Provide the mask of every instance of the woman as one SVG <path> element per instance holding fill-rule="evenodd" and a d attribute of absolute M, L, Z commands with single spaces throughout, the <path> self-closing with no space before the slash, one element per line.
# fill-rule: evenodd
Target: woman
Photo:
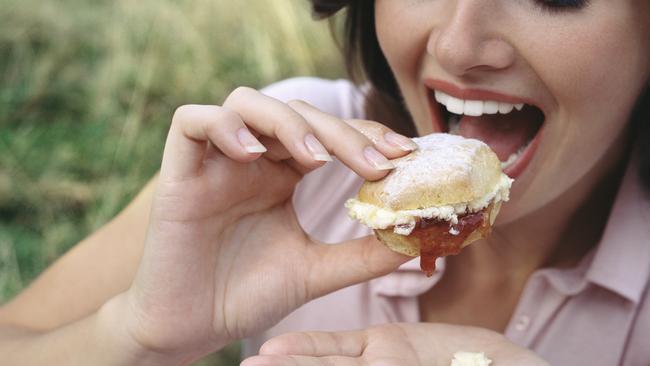
<path fill-rule="evenodd" d="M 533 349 L 553 364 L 646 364 L 650 356 L 642 345 L 650 336 L 650 324 L 647 295 L 650 257 L 648 187 L 648 139 L 649 17 L 648 3 L 639 1 L 481 1 L 437 1 L 405 2 L 380 0 L 349 5 L 348 42 L 361 50 L 365 69 L 372 82 L 394 102 L 402 98 L 419 134 L 448 129 L 487 142 L 505 162 L 514 154 L 515 161 L 505 171 L 515 179 L 510 203 L 504 206 L 491 239 L 470 247 L 460 256 L 446 258 L 445 268 L 434 282 L 408 272 L 418 268 L 407 264 L 390 276 L 311 302 L 249 345 L 254 352 L 265 338 L 292 330 L 343 330 L 396 321 L 441 322 L 479 326 L 503 333 L 517 344 Z M 425 351 L 445 334 L 431 325 L 377 327 L 365 332 L 281 337 L 265 345 L 261 352 L 329 356 L 361 356 L 366 360 Z M 445 111 L 454 108 L 441 92 L 457 99 L 489 101 L 530 104 L 519 112 L 473 117 L 465 105 L 460 119 Z M 348 2 L 318 1 L 322 11 L 333 12 Z M 314 232 L 330 232 L 342 223 L 332 214 L 329 227 L 318 226 Z M 615 59 L 618 65 L 616 75 L 610 71 Z M 341 202 L 330 195 L 329 201 Z"/>
<path fill-rule="evenodd" d="M 383 326 L 353 333 L 290 335 L 270 341 L 249 364 L 304 364 L 370 362 L 400 364 L 449 360 L 452 353 L 465 347 L 484 351 L 499 364 L 544 364 L 536 356 L 498 336 L 499 331 L 556 364 L 582 363 L 635 365 L 649 358 L 642 341 L 648 338 L 650 309 L 647 305 L 648 253 L 648 201 L 637 178 L 643 158 L 631 145 L 647 123 L 630 123 L 635 103 L 644 108 L 650 71 L 650 4 L 643 0 L 539 1 L 490 0 L 424 1 L 379 0 L 372 2 L 350 2 L 350 38 L 356 41 L 373 88 L 363 91 L 344 81 L 289 80 L 259 92 L 245 88 L 236 89 L 221 106 L 183 106 L 174 115 L 159 177 L 119 217 L 67 254 L 0 312 L 2 346 L 18 364 L 46 358 L 49 363 L 187 363 L 237 338 L 250 336 L 270 326 L 303 303 L 343 287 L 389 273 L 408 260 L 380 246 L 365 229 L 342 219 L 341 203 L 353 193 L 362 179 L 379 179 L 391 168 L 390 160 L 414 148 L 407 138 L 367 119 L 385 121 L 398 132 L 424 134 L 453 128 L 459 134 L 485 140 L 509 166 L 506 170 L 517 181 L 489 240 L 471 245 L 461 256 L 449 258 L 433 281 L 415 275 L 407 264 L 391 275 L 337 292 L 308 304 L 261 338 L 291 330 L 360 328 L 388 321 L 417 321 L 421 324 Z M 333 11 L 348 4 L 344 1 L 314 1 L 317 10 Z M 333 154 L 339 159 L 308 175 L 294 191 L 302 176 L 328 162 Z M 457 108 L 480 103 L 481 113 Z M 489 114 L 495 102 L 503 114 Z M 463 326 L 443 326 L 424 322 L 453 323 Z M 340 247 L 319 244 L 345 241 Z"/>

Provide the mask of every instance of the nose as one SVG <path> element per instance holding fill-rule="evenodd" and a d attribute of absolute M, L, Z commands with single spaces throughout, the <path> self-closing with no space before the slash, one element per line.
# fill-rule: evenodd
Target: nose
<path fill-rule="evenodd" d="M 515 62 L 515 49 L 503 36 L 499 29 L 494 9 L 489 6 L 490 1 L 482 0 L 457 0 L 449 3 L 456 3 L 452 7 L 452 12 L 445 22 L 440 23 L 431 30 L 427 45 L 427 50 L 447 72 L 457 76 L 466 76 L 469 72 L 477 70 L 497 70 L 506 69 Z"/>

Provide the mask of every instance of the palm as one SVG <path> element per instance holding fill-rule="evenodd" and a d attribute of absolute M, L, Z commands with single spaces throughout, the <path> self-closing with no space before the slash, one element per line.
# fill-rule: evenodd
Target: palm
<path fill-rule="evenodd" d="M 368 365 L 396 365 L 411 366 L 428 365 L 432 366 L 441 365 L 434 360 L 428 360 L 428 362 L 424 362 L 423 357 L 415 348 L 411 338 L 413 336 L 409 330 L 399 326 L 388 325 L 374 329 L 368 332 L 368 342 L 367 346 L 363 351 L 361 357 L 366 361 Z"/>
<path fill-rule="evenodd" d="M 146 274 L 147 302 L 161 307 L 156 314 L 158 333 L 172 332 L 174 339 L 166 339 L 163 343 L 190 342 L 219 330 L 226 331 L 233 340 L 277 321 L 288 312 L 306 301 L 306 294 L 303 280 L 306 274 L 304 253 L 308 240 L 295 219 L 290 199 L 294 187 L 301 176 L 283 163 L 272 162 L 263 158 L 249 164 L 240 164 L 218 156 L 206 162 L 204 173 L 191 181 L 179 182 L 161 182 L 152 215 L 159 222 L 155 236 L 150 235 L 147 248 L 150 253 Z M 183 210 L 183 202 L 199 202 L 191 211 Z M 169 236 L 175 236 L 174 244 L 169 246 Z M 188 333 L 178 332 L 185 328 Z"/>
<path fill-rule="evenodd" d="M 461 351 L 472 352 L 483 352 L 500 365 L 547 365 L 530 351 L 519 347 L 508 341 L 500 334 L 483 329 L 470 327 L 436 324 L 420 323 L 422 324 L 404 324 L 388 325 L 368 330 L 368 346 L 363 350 L 362 357 L 371 365 L 387 364 L 383 361 L 390 361 L 394 364 L 409 366 L 432 365 L 449 365 L 454 353 Z"/>
<path fill-rule="evenodd" d="M 321 332 L 288 334 L 269 340 L 260 351 L 260 356 L 248 359 L 242 365 L 248 366 L 265 365 L 307 365 L 312 366 L 337 364 L 374 366 L 385 365 L 420 366 L 448 366 L 456 352 L 483 352 L 498 365 L 506 366 L 513 365 L 548 366 L 548 364 L 533 353 L 510 342 L 500 334 L 489 330 L 471 327 L 428 323 L 399 323 L 379 326 L 357 331 L 330 333 Z"/>
<path fill-rule="evenodd" d="M 241 217 L 236 224 L 222 232 L 219 258 L 215 268 L 216 290 L 215 297 L 219 302 L 215 303 L 215 308 L 223 312 L 222 325 L 214 325 L 218 328 L 226 329 L 232 339 L 237 339 L 272 325 L 292 310 L 306 302 L 308 298 L 306 283 L 310 267 L 308 263 L 313 262 L 313 258 L 308 257 L 310 241 L 297 222 L 290 196 L 284 197 L 267 197 L 271 202 L 277 198 L 278 202 L 262 210 Z"/>
<path fill-rule="evenodd" d="M 217 293 L 215 297 L 222 302 L 215 304 L 223 313 L 223 326 L 233 339 L 241 338 L 258 330 L 269 327 L 291 311 L 304 303 L 310 298 L 306 285 L 310 267 L 307 263 L 313 263 L 307 247 L 310 243 L 293 217 L 292 206 L 287 203 L 260 213 L 244 218 L 224 241 L 232 253 L 220 258 L 215 275 L 222 278 L 223 282 L 217 282 Z"/>

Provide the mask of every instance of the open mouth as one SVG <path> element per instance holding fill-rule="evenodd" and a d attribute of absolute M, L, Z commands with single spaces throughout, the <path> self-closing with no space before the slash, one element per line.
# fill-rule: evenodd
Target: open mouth
<path fill-rule="evenodd" d="M 502 163 L 502 170 L 512 178 L 519 176 L 532 157 L 545 119 L 544 114 L 540 108 L 534 105 L 522 102 L 518 103 L 512 103 L 494 100 L 466 100 L 457 98 L 439 90 L 428 89 L 429 96 L 434 122 L 440 131 L 480 140 L 490 146 Z"/>

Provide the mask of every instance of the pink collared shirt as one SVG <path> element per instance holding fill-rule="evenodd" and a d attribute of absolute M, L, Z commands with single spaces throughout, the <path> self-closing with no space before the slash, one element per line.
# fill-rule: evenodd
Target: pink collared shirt
<path fill-rule="evenodd" d="M 650 199 L 637 182 L 637 166 L 630 166 L 626 172 L 600 244 L 573 269 L 544 268 L 537 271 L 529 278 L 505 333 L 511 341 L 533 350 L 553 365 L 613 365 L 650 366 L 650 294 L 647 287 L 650 274 Z M 254 354 L 263 342 L 273 336 L 292 331 L 322 330 L 329 331 L 357 329 L 390 322 L 420 322 L 418 297 L 433 287 L 444 274 L 444 260 L 438 260 L 438 268 L 433 278 L 424 277 L 419 269 L 418 260 L 414 259 L 403 265 L 395 272 L 375 280 L 346 288 L 308 303 L 265 332 L 245 342 L 245 355 Z M 347 198 L 355 196 L 362 180 L 339 162 L 335 161 L 307 175 L 299 185 L 293 198 L 300 224 L 308 234 L 322 242 L 334 243 L 372 234 L 370 230 L 349 218 L 343 204 Z M 363 97 L 359 89 L 347 81 L 329 81 L 309 78 L 289 79 L 271 86 L 263 91 L 280 100 L 302 99 L 329 113 L 345 118 L 363 118 Z"/>

